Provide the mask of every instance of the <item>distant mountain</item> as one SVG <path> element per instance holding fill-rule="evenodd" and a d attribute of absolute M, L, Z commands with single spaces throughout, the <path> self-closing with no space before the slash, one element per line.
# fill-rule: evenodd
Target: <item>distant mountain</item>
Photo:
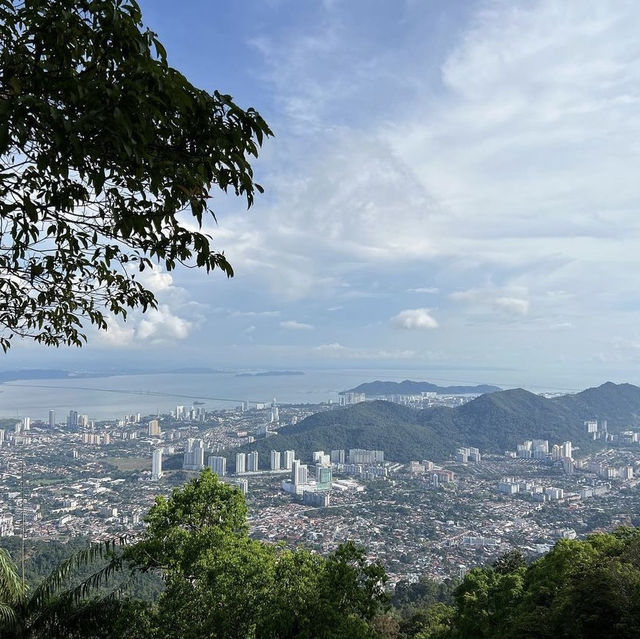
<path fill-rule="evenodd" d="M 466 386 L 453 386 L 443 387 L 427 382 L 405 380 L 401 382 L 377 381 L 361 384 L 356 387 L 340 393 L 343 394 L 350 392 L 364 393 L 368 397 L 381 397 L 395 395 L 415 395 L 425 392 L 434 392 L 440 394 L 481 394 L 501 391 L 502 389 L 496 386 L 488 385 Z"/>
<path fill-rule="evenodd" d="M 258 449 L 262 464 L 266 464 L 270 450 L 294 449 L 302 459 L 310 459 L 312 451 L 345 448 L 383 449 L 387 459 L 402 462 L 417 459 L 445 460 L 461 445 L 478 446 L 482 451 L 499 453 L 509 449 L 514 450 L 518 443 L 531 438 L 548 439 L 550 444 L 570 440 L 584 449 L 594 445 L 586 435 L 583 422 L 590 418 L 607 419 L 610 433 L 640 426 L 640 388 L 627 384 L 606 384 L 580 393 L 548 399 L 521 389 L 516 389 L 485 394 L 457 408 L 439 407 L 417 410 L 384 401 L 373 401 L 315 414 L 294 425 L 285 426 L 275 435 L 236 450 L 247 452 Z"/>

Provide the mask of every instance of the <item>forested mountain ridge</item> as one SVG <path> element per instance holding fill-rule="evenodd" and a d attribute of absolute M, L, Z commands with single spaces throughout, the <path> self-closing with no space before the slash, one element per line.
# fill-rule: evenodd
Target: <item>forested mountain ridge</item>
<path fill-rule="evenodd" d="M 631 384 L 607 384 L 578 393 L 549 399 L 521 389 L 517 389 L 485 394 L 457 408 L 438 407 L 418 410 L 384 401 L 373 401 L 315 414 L 295 425 L 283 426 L 278 434 L 242 447 L 239 451 L 257 450 L 264 460 L 271 450 L 295 449 L 301 459 L 308 459 L 314 450 L 344 448 L 384 449 L 387 459 L 402 462 L 424 458 L 436 461 L 448 458 L 459 445 L 476 446 L 486 452 L 499 452 L 515 448 L 518 443 L 531 438 L 549 439 L 551 445 L 568 439 L 579 445 L 589 445 L 589 440 L 584 427 L 584 421 L 592 418 L 607 419 L 610 433 L 640 426 L 640 388 Z"/>

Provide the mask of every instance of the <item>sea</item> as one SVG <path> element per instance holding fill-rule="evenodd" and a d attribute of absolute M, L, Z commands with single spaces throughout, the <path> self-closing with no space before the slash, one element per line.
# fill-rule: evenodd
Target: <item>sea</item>
<path fill-rule="evenodd" d="M 397 381 L 408 379 L 433 381 L 433 377 L 416 370 L 401 370 L 340 369 L 336 370 L 303 370 L 301 375 L 260 375 L 232 372 L 131 374 L 100 377 L 80 377 L 57 379 L 35 379 L 10 381 L 0 384 L 0 418 L 29 417 L 33 420 L 48 420 L 48 410 L 56 410 L 56 421 L 62 421 L 71 409 L 97 420 L 105 420 L 138 413 L 145 415 L 169 413 L 178 405 L 190 406 L 195 402 L 209 410 L 233 408 L 244 402 L 254 406 L 258 403 L 270 403 L 275 399 L 280 404 L 314 404 L 339 401 L 339 393 L 363 383 L 376 380 Z"/>
<path fill-rule="evenodd" d="M 254 406 L 258 403 L 269 403 L 276 399 L 279 404 L 314 404 L 339 401 L 339 393 L 363 383 L 377 380 L 398 381 L 408 379 L 445 385 L 464 384 L 473 385 L 482 383 L 493 384 L 506 388 L 520 385 L 505 383 L 505 378 L 513 376 L 494 370 L 456 370 L 342 369 L 321 370 L 313 369 L 294 375 L 259 375 L 235 372 L 118 374 L 101 377 L 78 377 L 58 379 L 36 379 L 10 381 L 0 384 L 0 418 L 29 417 L 33 420 L 47 420 L 49 410 L 56 410 L 56 421 L 62 421 L 71 409 L 97 420 L 107 420 L 138 413 L 145 415 L 169 413 L 178 405 L 190 406 L 195 402 L 209 410 L 234 408 L 244 402 Z M 543 388 L 529 387 L 539 393 Z M 567 392 L 580 389 L 565 388 Z"/>

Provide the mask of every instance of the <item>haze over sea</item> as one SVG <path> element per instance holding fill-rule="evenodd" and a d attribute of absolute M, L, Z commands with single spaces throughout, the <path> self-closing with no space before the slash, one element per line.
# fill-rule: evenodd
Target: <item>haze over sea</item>
<path fill-rule="evenodd" d="M 28 416 L 34 419 L 46 420 L 50 409 L 55 409 L 57 421 L 62 421 L 71 409 L 88 414 L 91 419 L 108 419 L 139 412 L 145 415 L 170 412 L 177 405 L 189 405 L 198 400 L 208 409 L 232 408 L 242 401 L 254 402 L 270 402 L 275 396 L 279 403 L 317 403 L 330 401 L 338 402 L 340 392 L 356 386 L 361 383 L 376 380 L 401 381 L 407 379 L 432 382 L 440 385 L 493 383 L 504 388 L 522 386 L 535 392 L 552 391 L 578 391 L 585 386 L 576 387 L 575 382 L 563 384 L 562 380 L 553 379 L 558 386 L 544 385 L 545 380 L 531 380 L 517 372 L 505 370 L 452 369 L 353 369 L 305 370 L 303 375 L 238 376 L 237 372 L 193 373 L 121 374 L 100 377 L 83 377 L 59 379 L 35 379 L 11 381 L 0 385 L 0 417 Z M 592 380 L 591 385 L 600 384 L 604 379 Z"/>

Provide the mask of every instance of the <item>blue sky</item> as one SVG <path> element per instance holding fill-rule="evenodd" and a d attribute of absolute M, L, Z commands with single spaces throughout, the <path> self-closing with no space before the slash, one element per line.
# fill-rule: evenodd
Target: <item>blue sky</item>
<path fill-rule="evenodd" d="M 584 384 L 613 379 L 640 382 L 640 234 L 639 230 L 640 76 L 639 3 L 621 0 L 450 1 L 446 0 L 241 0 L 234 2 L 142 0 L 145 23 L 160 35 L 172 64 L 199 86 L 231 93 L 242 106 L 256 106 L 275 131 L 255 169 L 267 192 L 248 213 L 233 199 L 215 196 L 219 225 L 209 228 L 237 271 L 233 280 L 185 272 L 153 274 L 151 281 L 161 302 L 159 311 L 112 328 L 106 335 L 94 336 L 83 352 L 20 346 L 5 359 L 5 365 L 133 362 L 152 365 L 167 361 L 242 367 L 348 367 L 495 370 L 477 381 Z"/>

